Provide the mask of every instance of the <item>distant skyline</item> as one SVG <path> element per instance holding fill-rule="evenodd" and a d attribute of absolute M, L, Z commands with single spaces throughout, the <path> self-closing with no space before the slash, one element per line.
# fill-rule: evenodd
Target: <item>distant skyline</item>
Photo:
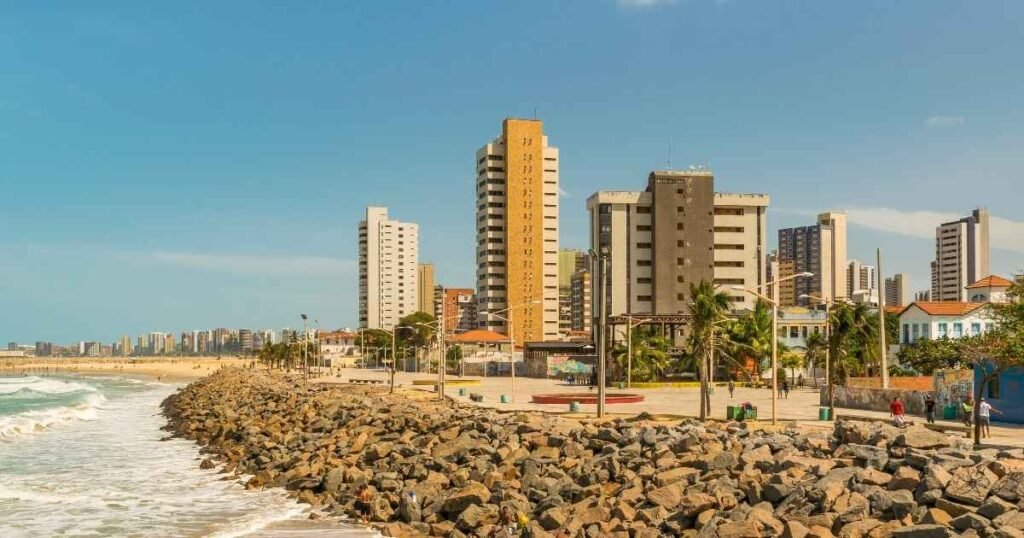
<path fill-rule="evenodd" d="M 695 164 L 710 164 L 720 192 L 767 192 L 772 248 L 777 228 L 809 224 L 823 210 L 847 211 L 849 256 L 874 265 L 875 246 L 883 248 L 884 275 L 908 273 L 912 292 L 928 288 L 935 226 L 985 206 L 992 212 L 992 272 L 1007 277 L 1024 269 L 1024 216 L 1019 208 L 1024 177 L 1024 71 L 1016 68 L 1024 54 L 1024 3 L 1009 0 L 988 2 L 869 0 L 857 3 L 732 0 L 571 0 L 480 3 L 467 1 L 438 3 L 382 1 L 314 5 L 180 2 L 171 7 L 26 4 L 0 7 L 0 342 L 114 340 L 120 335 L 217 327 L 280 328 L 301 326 L 300 312 L 331 328 L 357 325 L 357 225 L 367 205 L 387 206 L 393 218 L 420 224 L 420 261 L 435 263 L 438 284 L 474 287 L 474 150 L 499 134 L 505 116 L 538 117 L 561 154 L 561 247 L 587 249 L 585 199 L 597 190 L 639 190 L 651 170 Z"/>

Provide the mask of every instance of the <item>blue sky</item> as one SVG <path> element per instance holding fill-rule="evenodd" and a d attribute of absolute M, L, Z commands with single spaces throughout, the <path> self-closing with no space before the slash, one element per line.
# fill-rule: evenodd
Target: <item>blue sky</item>
<path fill-rule="evenodd" d="M 772 228 L 809 223 L 818 210 L 847 210 L 851 257 L 870 258 L 879 245 L 886 255 L 885 273 L 908 272 L 915 290 L 926 288 L 934 225 L 984 205 L 995 215 L 993 270 L 1003 275 L 1024 269 L 1024 68 L 1024 3 L 1015 1 L 607 0 L 381 2 L 233 2 L 4 4 L 0 13 L 0 340 L 111 341 L 119 335 L 206 327 L 294 327 L 303 311 L 331 326 L 355 325 L 356 225 L 366 204 L 388 205 L 394 218 L 421 223 L 422 259 L 436 262 L 441 283 L 473 286 L 473 152 L 499 132 L 502 117 L 539 115 L 562 158 L 562 245 L 585 248 L 585 198 L 598 189 L 640 189 L 649 170 L 665 167 L 671 140 L 674 165 L 709 162 L 721 191 L 770 193 Z"/>

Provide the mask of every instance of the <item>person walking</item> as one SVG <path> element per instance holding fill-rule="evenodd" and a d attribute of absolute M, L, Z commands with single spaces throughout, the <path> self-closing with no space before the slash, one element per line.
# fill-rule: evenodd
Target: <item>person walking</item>
<path fill-rule="evenodd" d="M 788 399 L 788 397 L 790 389 L 788 381 L 784 380 L 783 379 L 782 385 L 782 389 L 784 396 L 785 399 Z"/>
<path fill-rule="evenodd" d="M 901 428 L 905 423 L 905 409 L 903 404 L 898 397 L 894 397 L 890 405 L 891 416 L 893 419 L 894 425 Z"/>
<path fill-rule="evenodd" d="M 967 396 L 965 400 L 961 403 L 961 409 L 963 416 L 963 422 L 965 426 L 969 428 L 972 426 L 973 418 L 973 405 L 971 396 Z"/>
<path fill-rule="evenodd" d="M 992 406 L 985 398 L 980 398 L 978 411 L 982 437 L 991 437 L 990 430 L 991 416 L 991 412 L 994 412 L 998 414 L 1002 414 L 1002 412 Z"/>
<path fill-rule="evenodd" d="M 731 400 L 734 396 L 734 392 L 736 387 L 734 381 L 730 380 L 727 385 L 727 387 Z"/>
<path fill-rule="evenodd" d="M 929 424 L 935 424 L 935 402 L 932 398 L 931 394 L 926 394 L 924 403 L 926 416 L 926 419 Z"/>

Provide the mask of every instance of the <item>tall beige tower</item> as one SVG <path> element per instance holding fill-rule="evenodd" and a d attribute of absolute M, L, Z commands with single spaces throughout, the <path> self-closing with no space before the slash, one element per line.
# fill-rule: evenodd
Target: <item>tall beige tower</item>
<path fill-rule="evenodd" d="M 504 121 L 501 136 L 476 151 L 477 191 L 476 227 L 477 231 L 477 294 L 479 311 L 492 313 L 512 308 L 499 316 L 514 319 L 514 337 L 517 342 L 557 340 L 559 317 L 558 292 L 558 241 L 559 219 L 558 202 L 559 160 L 558 149 L 548 145 L 541 120 L 508 119 Z M 508 331 L 507 322 L 499 317 L 480 314 L 478 320 L 480 327 L 504 333 Z"/>
<path fill-rule="evenodd" d="M 436 317 L 434 301 L 435 268 L 433 263 L 422 263 L 418 265 L 418 287 L 417 312 L 423 312 Z"/>
<path fill-rule="evenodd" d="M 359 317 L 360 327 L 390 330 L 403 317 L 416 312 L 419 299 L 418 274 L 418 224 L 389 220 L 387 207 L 367 207 L 365 220 L 359 222 Z"/>
<path fill-rule="evenodd" d="M 970 215 L 959 220 L 942 224 L 936 228 L 936 259 L 931 263 L 932 275 L 931 301 L 967 301 L 966 287 L 990 274 L 989 217 L 988 209 L 975 209 Z"/>

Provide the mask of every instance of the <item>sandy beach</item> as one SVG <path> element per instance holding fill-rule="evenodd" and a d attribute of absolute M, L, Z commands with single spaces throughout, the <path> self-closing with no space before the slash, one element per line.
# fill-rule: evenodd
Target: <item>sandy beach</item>
<path fill-rule="evenodd" d="M 18 375 L 101 374 L 113 374 L 150 376 L 165 380 L 191 381 L 200 378 L 224 367 L 249 365 L 253 359 L 233 357 L 152 357 L 134 358 L 23 358 L 5 359 L 0 362 L 0 375 Z"/>

